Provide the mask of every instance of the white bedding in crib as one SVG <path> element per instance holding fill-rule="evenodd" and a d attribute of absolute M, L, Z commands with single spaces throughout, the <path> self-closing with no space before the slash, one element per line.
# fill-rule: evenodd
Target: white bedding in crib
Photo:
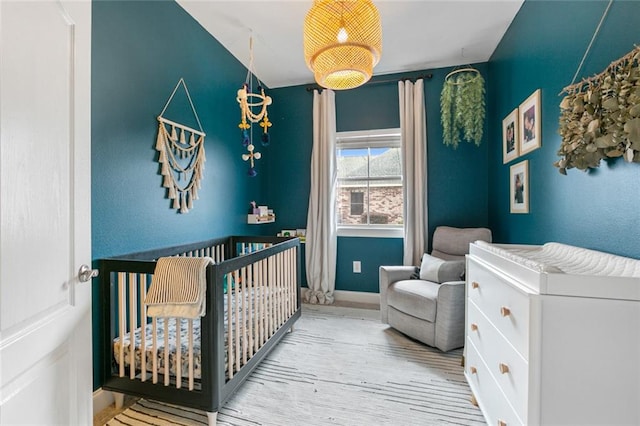
<path fill-rule="evenodd" d="M 188 378 L 189 370 L 188 348 L 189 342 L 189 319 L 157 318 L 157 339 L 156 343 L 157 363 L 158 374 L 163 374 L 165 368 L 165 333 L 169 336 L 169 370 L 171 376 L 176 376 L 179 363 L 181 370 L 181 377 Z M 257 309 L 256 300 L 262 297 L 267 297 L 267 292 L 260 296 L 258 288 L 254 288 L 249 291 L 239 292 L 245 295 L 244 306 L 248 307 L 248 298 L 252 299 L 251 315 L 247 315 L 247 319 L 242 313 L 242 302 L 238 307 L 240 311 L 240 326 L 249 327 L 249 321 L 252 327 L 257 327 L 256 322 L 263 318 L 257 318 L 262 310 Z M 201 378 L 201 327 L 200 319 L 193 319 L 193 370 L 195 379 Z M 152 324 L 150 323 L 144 327 L 145 353 L 146 372 L 152 372 L 154 355 L 153 346 L 153 335 Z M 142 328 L 137 328 L 134 334 L 134 346 L 135 350 L 134 361 L 136 370 L 141 370 L 142 362 Z M 128 332 L 124 337 L 124 364 L 128 369 L 131 364 L 131 336 Z M 227 336 L 228 298 L 225 293 L 224 313 L 225 323 L 225 335 L 224 339 L 225 347 L 225 367 L 227 360 L 227 350 L 228 340 Z M 121 338 L 116 338 L 113 344 L 115 360 L 119 365 L 121 345 Z M 178 362 L 176 339 L 178 328 L 180 332 L 181 362 Z M 236 321 L 232 325 L 234 340 L 242 345 L 243 339 L 237 339 L 236 332 Z M 164 322 L 168 320 L 168 327 L 166 333 Z M 236 303 L 232 302 L 232 310 L 236 308 Z M 237 297 L 234 293 L 232 301 Z M 242 354 L 243 347 L 241 345 L 240 350 Z M 236 318 L 235 313 L 231 317 Z M 239 296 L 237 300 L 242 300 Z"/>
<path fill-rule="evenodd" d="M 168 319 L 169 351 L 169 369 L 172 376 L 176 376 L 178 363 L 176 337 L 178 328 L 176 323 L 180 320 L 181 366 L 182 377 L 188 377 L 189 370 L 188 357 L 189 331 L 187 319 Z M 201 334 L 200 319 L 194 319 L 193 324 L 193 360 L 194 378 L 199 379 L 201 375 Z M 167 319 L 157 318 L 157 367 L 159 373 L 164 373 L 165 365 L 165 323 Z M 152 324 L 146 324 L 144 333 L 145 337 L 146 369 L 147 373 L 153 371 L 153 339 Z M 141 369 L 142 363 L 142 329 L 138 328 L 134 334 L 135 349 L 134 360 L 136 370 Z M 129 333 L 124 336 L 124 363 L 127 368 L 131 365 L 131 338 Z M 114 341 L 114 355 L 117 363 L 119 361 L 121 344 L 121 339 L 117 337 Z"/>

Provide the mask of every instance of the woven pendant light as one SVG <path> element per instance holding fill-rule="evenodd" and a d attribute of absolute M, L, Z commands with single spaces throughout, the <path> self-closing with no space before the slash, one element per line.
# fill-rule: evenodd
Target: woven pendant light
<path fill-rule="evenodd" d="M 380 60 L 382 45 L 382 31 L 379 12 L 371 0 L 315 0 L 305 19 L 304 28 L 304 54 L 307 65 L 314 73 L 316 82 L 323 87 L 336 90 L 355 88 L 367 82 L 373 74 L 373 68 Z"/>

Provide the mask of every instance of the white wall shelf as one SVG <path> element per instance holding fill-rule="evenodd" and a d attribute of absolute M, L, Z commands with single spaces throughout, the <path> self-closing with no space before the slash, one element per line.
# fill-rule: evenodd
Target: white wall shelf
<path fill-rule="evenodd" d="M 275 215 L 259 216 L 261 215 L 252 214 L 248 214 L 247 217 L 247 223 L 250 224 L 258 224 L 271 223 L 275 222 Z"/>

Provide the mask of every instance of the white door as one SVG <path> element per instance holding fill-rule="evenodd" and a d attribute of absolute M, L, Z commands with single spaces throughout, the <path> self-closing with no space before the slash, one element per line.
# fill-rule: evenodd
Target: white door
<path fill-rule="evenodd" d="M 36 1 L 0 0 L 0 365 L 0 424 L 59 425 L 92 424 L 91 282 L 81 282 L 78 273 L 81 264 L 91 265 L 90 240 L 90 92 L 91 1 L 42 0 Z"/>

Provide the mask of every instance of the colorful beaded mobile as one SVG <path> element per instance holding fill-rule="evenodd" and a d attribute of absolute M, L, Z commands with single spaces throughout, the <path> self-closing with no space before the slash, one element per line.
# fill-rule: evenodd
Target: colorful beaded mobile
<path fill-rule="evenodd" d="M 263 130 L 261 138 L 261 145 L 267 147 L 270 143 L 270 136 L 268 131 L 272 124 L 268 118 L 267 107 L 272 104 L 272 98 L 266 95 L 260 81 L 256 78 L 259 84 L 257 93 L 252 93 L 251 86 L 254 77 L 253 68 L 253 51 L 252 38 L 250 38 L 250 63 L 245 83 L 242 86 L 237 92 L 237 98 L 241 111 L 241 121 L 238 126 L 241 132 L 242 145 L 246 148 L 249 153 L 242 155 L 243 161 L 250 161 L 250 167 L 248 171 L 248 176 L 255 177 L 257 174 L 254 161 L 261 158 L 261 154 L 255 151 L 252 135 L 252 123 L 258 123 Z M 257 108 L 259 112 L 254 112 L 254 108 Z"/>

